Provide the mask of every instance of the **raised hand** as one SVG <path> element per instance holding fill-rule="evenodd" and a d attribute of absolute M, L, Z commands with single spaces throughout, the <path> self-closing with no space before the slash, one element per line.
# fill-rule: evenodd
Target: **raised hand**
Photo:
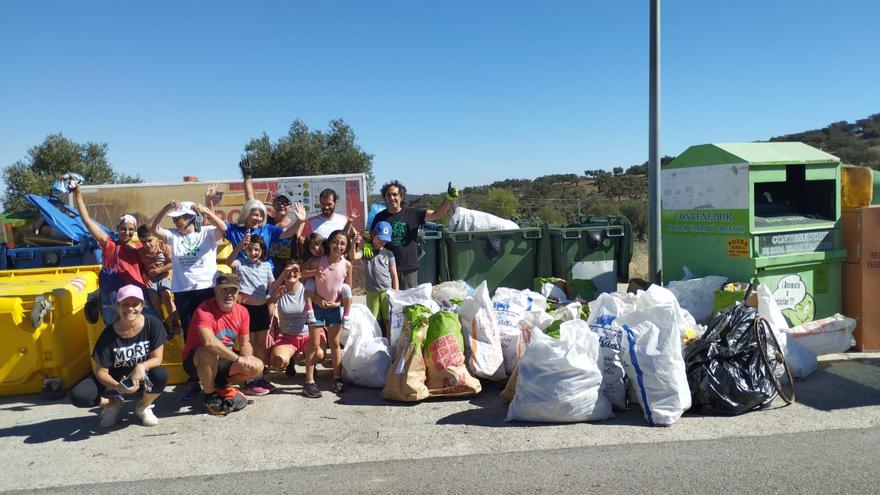
<path fill-rule="evenodd" d="M 452 186 L 451 181 L 448 183 L 448 187 L 447 190 L 445 194 L 447 199 L 451 200 L 458 197 L 460 194 L 460 192 L 458 188 Z"/>
<path fill-rule="evenodd" d="M 296 202 L 293 206 L 293 214 L 298 220 L 302 222 L 306 220 L 306 213 L 304 208 L 301 202 Z"/>
<path fill-rule="evenodd" d="M 253 173 L 253 169 L 248 156 L 244 155 L 240 160 L 239 165 L 243 178 L 247 178 L 251 177 Z"/>

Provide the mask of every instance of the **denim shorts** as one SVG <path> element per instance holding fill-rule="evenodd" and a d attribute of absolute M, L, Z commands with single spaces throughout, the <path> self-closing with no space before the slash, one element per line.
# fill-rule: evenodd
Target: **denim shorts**
<path fill-rule="evenodd" d="M 319 325 L 322 321 L 324 327 L 330 327 L 340 325 L 342 321 L 341 307 L 331 308 L 316 307 L 313 308 L 317 322 Z M 317 324 L 312 326 L 318 326 Z"/>

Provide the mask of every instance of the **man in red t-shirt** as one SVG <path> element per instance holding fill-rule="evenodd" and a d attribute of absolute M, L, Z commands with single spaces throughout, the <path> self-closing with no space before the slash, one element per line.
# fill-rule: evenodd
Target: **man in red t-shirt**
<path fill-rule="evenodd" d="M 222 398 L 217 395 L 216 388 L 223 388 L 230 384 L 240 384 L 257 378 L 262 374 L 263 364 L 259 359 L 253 356 L 253 350 L 249 340 L 249 316 L 247 310 L 235 301 L 240 288 L 240 283 L 237 274 L 218 273 L 215 278 L 214 297 L 198 306 L 194 313 L 190 324 L 183 354 L 185 371 L 192 377 L 198 379 L 202 387 L 205 406 L 210 414 L 225 414 L 222 410 Z"/>

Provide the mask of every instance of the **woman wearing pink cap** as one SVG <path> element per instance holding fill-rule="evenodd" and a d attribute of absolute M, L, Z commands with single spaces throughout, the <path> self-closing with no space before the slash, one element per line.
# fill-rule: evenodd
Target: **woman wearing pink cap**
<path fill-rule="evenodd" d="M 144 306 L 144 297 L 141 288 L 134 285 L 126 285 L 118 290 L 115 306 L 117 316 L 114 322 L 106 327 L 96 342 L 92 355 L 94 374 L 77 384 L 70 392 L 70 401 L 78 407 L 89 408 L 101 405 L 100 427 L 111 427 L 117 423 L 125 400 L 124 396 L 144 391 L 135 408 L 134 414 L 144 426 L 155 426 L 159 421 L 152 411 L 154 401 L 158 398 L 168 381 L 168 371 L 161 366 L 163 355 L 163 345 L 167 339 L 166 329 L 157 317 L 142 314 Z"/>

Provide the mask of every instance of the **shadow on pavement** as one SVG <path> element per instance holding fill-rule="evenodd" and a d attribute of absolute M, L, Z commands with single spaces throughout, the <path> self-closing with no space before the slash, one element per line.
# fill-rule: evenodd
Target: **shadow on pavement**
<path fill-rule="evenodd" d="M 859 407 L 880 405 L 880 358 L 857 359 L 821 362 L 819 369 L 805 379 L 796 383 L 796 401 L 813 408 L 826 411 Z"/>
<path fill-rule="evenodd" d="M 26 444 L 34 444 L 60 440 L 70 442 L 86 440 L 94 435 L 101 435 L 130 426 L 141 428 L 140 424 L 133 414 L 136 400 L 127 400 L 119 423 L 111 428 L 99 428 L 99 407 L 89 409 L 93 414 L 85 416 L 65 416 L 78 410 L 73 405 L 61 410 L 56 409 L 42 416 L 34 416 L 16 422 L 15 426 L 0 429 L 0 438 L 11 437 L 23 437 Z M 156 400 L 154 412 L 161 420 L 181 415 L 190 415 L 189 411 L 180 411 L 179 394 L 165 392 Z M 26 396 L 9 399 L 19 403 L 27 401 L 27 404 L 11 405 L 2 409 L 12 411 L 33 411 L 47 405 L 58 405 L 58 401 L 45 401 L 36 396 Z"/>

